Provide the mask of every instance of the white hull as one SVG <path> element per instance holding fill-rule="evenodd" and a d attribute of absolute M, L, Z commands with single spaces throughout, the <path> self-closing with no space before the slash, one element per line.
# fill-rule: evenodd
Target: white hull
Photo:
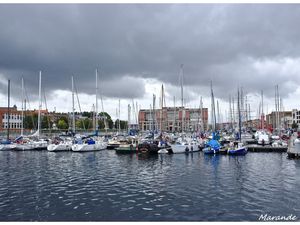
<path fill-rule="evenodd" d="M 174 154 L 184 153 L 195 152 L 200 151 L 199 146 L 197 145 L 171 145 L 172 150 Z"/>
<path fill-rule="evenodd" d="M 97 151 L 106 149 L 107 145 L 106 143 L 96 143 L 94 144 L 76 144 L 72 145 L 72 151 L 77 152 L 82 152 L 93 151 Z"/>
<path fill-rule="evenodd" d="M 0 151 L 13 150 L 17 147 L 16 146 L 15 144 L 1 144 L 0 147 Z"/>
<path fill-rule="evenodd" d="M 51 144 L 47 146 L 47 150 L 50 151 L 68 151 L 72 150 L 72 144 L 65 143 L 61 143 L 59 144 Z"/>
<path fill-rule="evenodd" d="M 16 150 L 22 150 L 20 151 L 29 150 L 34 150 L 34 144 L 32 143 L 28 143 L 24 144 L 18 144 L 15 149 Z"/>
<path fill-rule="evenodd" d="M 33 141 L 35 142 L 30 142 L 21 144 L 17 144 L 15 150 L 19 150 L 23 151 L 28 150 L 42 150 L 47 149 L 47 147 L 48 143 L 45 141 Z"/>
<path fill-rule="evenodd" d="M 45 149 L 46 151 L 48 144 L 48 142 L 44 141 L 36 141 L 38 142 L 34 142 L 34 149 L 36 150 L 40 150 Z"/>
<path fill-rule="evenodd" d="M 160 154 L 168 154 L 170 152 L 166 149 L 161 149 L 157 152 Z"/>

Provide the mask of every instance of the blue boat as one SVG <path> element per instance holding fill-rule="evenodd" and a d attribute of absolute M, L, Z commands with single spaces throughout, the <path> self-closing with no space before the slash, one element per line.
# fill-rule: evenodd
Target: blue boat
<path fill-rule="evenodd" d="M 227 152 L 229 153 L 227 154 L 234 155 L 243 155 L 247 154 L 247 147 L 245 146 L 239 146 L 241 147 L 233 148 L 229 148 Z"/>
<path fill-rule="evenodd" d="M 241 140 L 242 129 L 241 128 L 242 124 L 241 120 L 240 103 L 240 92 L 238 88 L 238 106 L 239 124 L 239 132 L 237 137 L 239 140 L 238 145 L 236 146 L 233 145 L 229 146 L 228 151 L 227 149 L 228 154 L 233 155 L 245 155 L 247 152 L 247 147 L 245 146 L 244 145 Z"/>
<path fill-rule="evenodd" d="M 206 154 L 215 154 L 219 153 L 221 147 L 218 141 L 213 139 L 211 140 L 207 143 L 205 147 L 202 151 Z"/>

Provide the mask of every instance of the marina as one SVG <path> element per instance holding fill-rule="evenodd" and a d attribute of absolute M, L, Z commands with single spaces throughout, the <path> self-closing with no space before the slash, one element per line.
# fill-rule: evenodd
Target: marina
<path fill-rule="evenodd" d="M 300 113 L 300 87 L 299 20 L 300 4 L 205 4 L 180 2 L 161 4 L 151 3 L 141 4 L 79 3 L 57 4 L 0 4 L 0 181 L 0 222 L 215 222 L 300 221 Z"/>

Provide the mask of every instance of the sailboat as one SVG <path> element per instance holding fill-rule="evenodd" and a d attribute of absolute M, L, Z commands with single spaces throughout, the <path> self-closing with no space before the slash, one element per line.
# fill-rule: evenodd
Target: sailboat
<path fill-rule="evenodd" d="M 22 143 L 21 143 L 17 145 L 15 150 L 45 150 L 47 149 L 48 141 L 45 140 L 40 138 L 41 122 L 41 106 L 42 108 L 41 101 L 41 70 L 39 73 L 39 100 L 38 119 L 38 127 L 36 132 L 28 137 L 29 138 L 23 138 Z"/>
<path fill-rule="evenodd" d="M 235 146 L 231 144 L 228 149 L 228 154 L 233 155 L 245 155 L 247 152 L 247 147 L 245 146 L 244 145 L 241 140 L 241 125 L 242 127 L 241 118 L 240 102 L 240 98 L 239 89 L 238 92 L 238 108 L 239 124 L 239 141 L 237 145 L 238 146 Z"/>
<path fill-rule="evenodd" d="M 204 153 L 207 154 L 215 154 L 219 153 L 221 146 L 219 142 L 218 141 L 218 136 L 216 133 L 216 115 L 215 110 L 214 95 L 212 87 L 212 81 L 211 83 L 211 97 L 212 115 L 212 124 L 213 128 L 212 139 L 207 143 L 206 144 L 204 149 L 203 150 Z"/>
<path fill-rule="evenodd" d="M 95 135 L 91 135 L 83 138 L 81 137 L 75 140 L 75 144 L 72 145 L 72 151 L 77 152 L 81 152 L 94 151 L 103 150 L 107 148 L 107 144 L 108 143 L 104 142 L 103 138 L 98 137 L 98 70 L 96 69 L 96 114 L 96 120 Z M 95 136 L 97 137 L 92 137 Z"/>
<path fill-rule="evenodd" d="M 47 150 L 52 152 L 57 151 L 68 151 L 72 150 L 72 141 L 74 141 L 70 138 L 66 138 L 56 137 L 52 142 L 52 143 L 47 146 Z M 75 134 L 75 117 L 74 98 L 74 79 L 72 75 L 71 79 L 72 85 L 72 133 Z"/>
<path fill-rule="evenodd" d="M 10 121 L 9 123 L 10 115 L 10 80 L 8 80 L 8 106 L 7 113 L 8 111 L 7 116 L 7 139 L 6 141 L 2 141 L 0 144 L 0 150 L 11 150 L 15 149 L 16 145 L 10 141 L 9 133 L 10 129 L 9 130 L 10 126 Z"/>

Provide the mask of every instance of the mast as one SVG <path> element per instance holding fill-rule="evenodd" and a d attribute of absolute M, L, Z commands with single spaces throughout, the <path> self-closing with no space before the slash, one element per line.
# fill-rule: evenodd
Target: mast
<path fill-rule="evenodd" d="M 161 99 L 160 104 L 161 102 L 160 118 L 160 130 L 162 133 L 163 129 L 164 127 L 165 129 L 165 124 L 164 126 L 165 122 L 163 120 L 163 109 L 164 105 L 166 108 L 165 96 L 164 91 L 164 87 L 162 83 L 161 95 Z M 167 121 L 167 118 L 166 119 Z"/>
<path fill-rule="evenodd" d="M 213 130 L 216 131 L 216 115 L 215 108 L 214 97 L 212 85 L 212 80 L 211 82 L 211 98 L 212 104 L 211 102 L 212 106 L 212 119 L 213 125 L 212 123 L 213 127 Z"/>
<path fill-rule="evenodd" d="M 9 140 L 10 124 L 10 80 L 8 80 L 8 108 L 7 112 L 8 110 L 7 119 L 7 140 Z"/>
<path fill-rule="evenodd" d="M 41 70 L 39 73 L 39 102 L 38 117 L 38 139 L 40 136 L 40 131 L 41 115 L 41 106 L 42 108 L 41 103 Z"/>
<path fill-rule="evenodd" d="M 97 133 L 98 131 L 98 71 L 96 68 L 96 97 L 95 112 L 96 116 L 95 114 L 95 121 L 96 123 L 95 128 Z"/>
<path fill-rule="evenodd" d="M 130 131 L 130 117 L 131 111 L 130 104 L 128 104 L 128 124 L 127 122 L 128 126 L 128 134 Z"/>
<path fill-rule="evenodd" d="M 220 129 L 220 114 L 219 103 L 217 99 L 217 106 L 218 120 L 218 129 Z"/>
<path fill-rule="evenodd" d="M 150 120 L 149 125 L 149 130 L 153 130 L 153 121 L 152 110 L 152 106 L 150 103 L 150 109 L 149 114 L 150 112 L 150 117 L 149 122 Z"/>
<path fill-rule="evenodd" d="M 261 128 L 264 129 L 264 112 L 263 97 L 263 89 L 261 92 L 262 105 L 261 108 L 262 106 L 261 113 Z"/>
<path fill-rule="evenodd" d="M 155 131 L 156 127 L 156 116 L 155 107 L 155 103 L 156 97 L 154 93 L 153 95 L 153 112 L 152 110 L 153 114 L 153 133 Z"/>
<path fill-rule="evenodd" d="M 235 130 L 235 114 L 234 101 L 234 96 L 232 96 L 232 111 L 233 123 L 233 127 Z"/>
<path fill-rule="evenodd" d="M 232 114 L 231 99 L 231 95 L 229 95 L 229 118 L 231 126 L 231 129 L 233 129 L 233 121 Z"/>
<path fill-rule="evenodd" d="M 172 131 L 174 132 L 175 131 L 176 117 L 176 107 L 175 100 L 175 96 L 173 96 L 174 106 L 174 115 L 173 122 Z"/>
<path fill-rule="evenodd" d="M 119 134 L 121 130 L 120 125 L 120 98 L 119 100 L 119 109 L 118 114 L 119 120 L 118 129 Z"/>
<path fill-rule="evenodd" d="M 74 79 L 72 75 L 71 79 L 72 83 L 72 131 L 74 135 L 75 133 L 75 115 L 74 100 Z"/>
<path fill-rule="evenodd" d="M 241 119 L 240 104 L 240 99 L 239 101 L 240 97 L 239 88 L 238 91 L 238 112 L 239 126 L 239 139 L 241 143 Z"/>
<path fill-rule="evenodd" d="M 182 115 L 181 128 L 181 132 L 183 132 L 185 128 L 184 125 L 184 118 L 185 120 L 184 116 L 185 118 L 184 104 L 183 89 L 183 64 L 181 64 L 181 72 L 180 77 L 181 93 L 181 99 Z"/>
<path fill-rule="evenodd" d="M 21 136 L 23 136 L 24 126 L 24 80 L 22 75 L 22 104 L 21 102 L 22 106 L 21 119 L 22 120 L 21 125 Z"/>
<path fill-rule="evenodd" d="M 200 123 L 201 109 L 201 103 L 202 97 L 200 97 L 200 101 L 199 106 L 198 115 L 197 128 L 197 132 L 199 132 L 200 128 Z"/>
<path fill-rule="evenodd" d="M 200 105 L 201 103 L 200 107 L 200 111 L 201 121 L 201 125 L 200 126 L 202 131 L 204 131 L 204 125 L 203 110 L 203 102 L 202 97 L 201 95 Z"/>

